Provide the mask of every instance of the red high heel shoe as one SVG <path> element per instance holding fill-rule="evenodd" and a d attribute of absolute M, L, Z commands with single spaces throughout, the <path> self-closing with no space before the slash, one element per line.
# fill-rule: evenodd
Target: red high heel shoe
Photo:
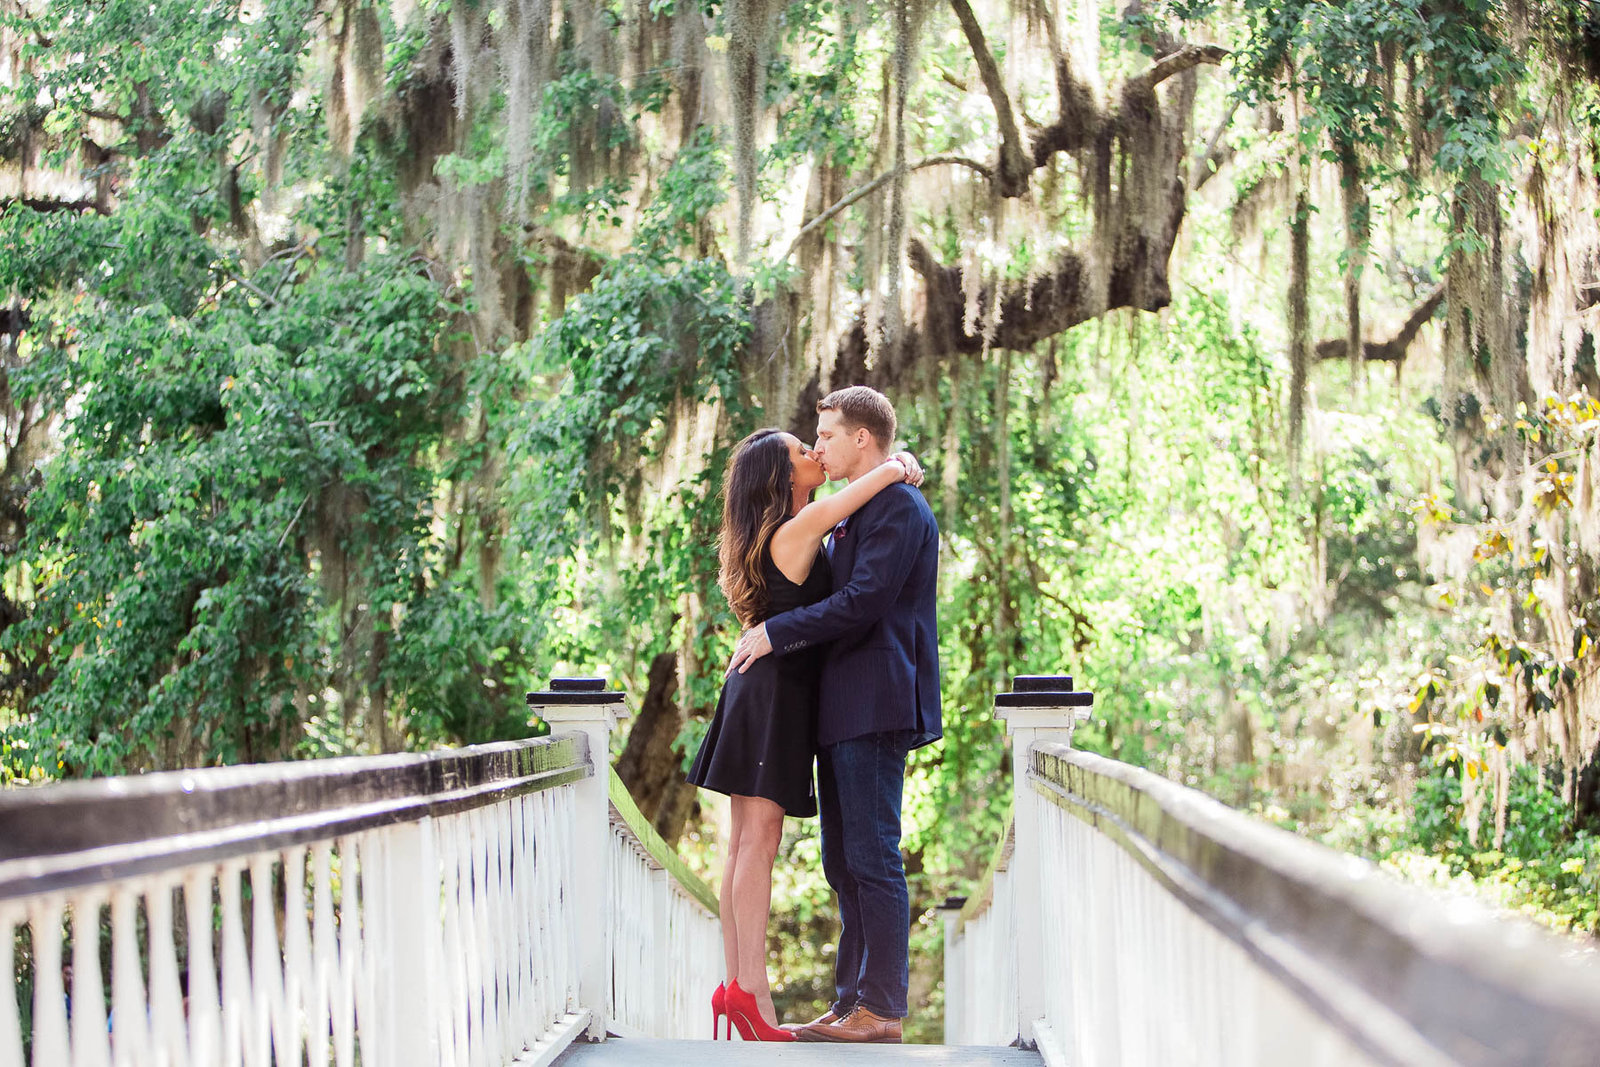
<path fill-rule="evenodd" d="M 730 1022 L 739 1029 L 742 1039 L 746 1041 L 791 1042 L 796 1040 L 795 1033 L 768 1025 L 760 1013 L 754 995 L 738 986 L 736 980 L 726 988 L 725 1000 Z"/>
<path fill-rule="evenodd" d="M 728 1015 L 726 1004 L 726 992 L 724 983 L 719 983 L 712 995 L 711 1002 L 713 1013 L 713 1040 L 717 1040 L 721 1037 L 722 1025 L 722 1019 Z M 727 1031 L 727 1040 L 731 1040 L 731 1022 Z"/>

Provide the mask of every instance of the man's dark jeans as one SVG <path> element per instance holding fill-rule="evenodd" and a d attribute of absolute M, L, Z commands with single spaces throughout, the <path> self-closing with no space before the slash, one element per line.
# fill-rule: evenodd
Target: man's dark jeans
<path fill-rule="evenodd" d="M 858 1004 L 883 1017 L 900 1018 L 907 1016 L 909 899 L 900 849 L 902 795 L 907 754 L 916 736 L 912 730 L 865 735 L 824 747 L 817 757 L 822 856 L 825 876 L 839 899 L 843 927 L 836 959 L 836 997 L 832 1010 L 841 1017 Z"/>

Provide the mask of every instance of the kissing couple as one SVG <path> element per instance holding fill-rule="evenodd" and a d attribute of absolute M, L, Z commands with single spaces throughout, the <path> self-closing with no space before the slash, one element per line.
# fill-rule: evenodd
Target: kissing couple
<path fill-rule="evenodd" d="M 853 385 L 820 400 L 814 449 L 778 429 L 761 429 L 739 443 L 725 477 L 719 583 L 743 627 L 715 714 L 689 774 L 691 783 L 731 797 L 731 832 L 719 896 L 727 978 L 712 995 L 715 1037 L 725 1016 L 745 1040 L 898 1043 L 908 1007 L 910 904 L 900 849 L 902 796 L 907 754 L 942 737 L 936 616 L 938 527 L 921 492 L 922 469 L 910 453 L 892 452 L 897 420 L 890 400 L 871 388 Z M 838 901 L 842 930 L 836 953 L 835 997 L 827 1013 L 808 1024 L 779 1027 L 765 969 L 773 867 L 785 815 L 804 819 L 820 814 L 823 872 Z M 849 486 L 819 501 L 811 497 L 824 480 L 844 479 Z"/>

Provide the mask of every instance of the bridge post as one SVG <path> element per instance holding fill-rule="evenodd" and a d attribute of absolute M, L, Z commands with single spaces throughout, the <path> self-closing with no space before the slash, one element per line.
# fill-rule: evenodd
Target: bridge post
<path fill-rule="evenodd" d="M 622 691 L 607 690 L 603 678 L 553 678 L 548 691 L 528 693 L 528 707 L 557 729 L 575 731 L 585 736 L 593 774 L 575 784 L 576 826 L 573 861 L 573 912 L 578 931 L 579 1007 L 590 1011 L 587 1040 L 604 1041 L 608 1029 L 612 957 L 607 909 L 611 899 L 609 783 L 609 743 L 611 734 L 628 716 Z"/>
<path fill-rule="evenodd" d="M 1046 1015 L 1044 952 L 1051 950 L 1042 927 L 1042 898 L 1040 805 L 1046 802 L 1028 782 L 1032 746 L 1039 741 L 1070 744 L 1076 722 L 1087 717 L 1092 694 L 1072 692 L 1072 677 L 1063 675 L 1023 675 L 1015 677 L 1012 692 L 996 695 L 996 717 L 1005 721 L 1013 745 L 1013 824 L 1015 847 L 1010 866 L 1016 928 L 1017 994 L 1017 1030 L 1022 1043 L 1036 1046 L 1035 1024 Z"/>
<path fill-rule="evenodd" d="M 954 949 L 962 911 L 968 898 L 948 895 L 942 904 L 935 906 L 943 918 L 944 938 L 944 985 L 946 996 L 944 1010 L 945 1044 L 952 1044 L 951 1036 L 965 1033 L 963 1013 L 964 1004 L 960 1003 L 959 991 L 965 989 L 960 973 L 963 961 Z"/>

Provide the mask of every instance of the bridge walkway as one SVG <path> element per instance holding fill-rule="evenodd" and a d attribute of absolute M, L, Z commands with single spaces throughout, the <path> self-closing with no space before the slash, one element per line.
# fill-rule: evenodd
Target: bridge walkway
<path fill-rule="evenodd" d="M 554 1062 L 554 1067 L 1042 1067 L 1043 1060 L 1039 1052 L 1017 1048 L 985 1046 L 913 1045 L 852 1045 L 809 1043 L 773 1044 L 717 1041 L 611 1038 L 603 1043 L 570 1045 Z"/>

